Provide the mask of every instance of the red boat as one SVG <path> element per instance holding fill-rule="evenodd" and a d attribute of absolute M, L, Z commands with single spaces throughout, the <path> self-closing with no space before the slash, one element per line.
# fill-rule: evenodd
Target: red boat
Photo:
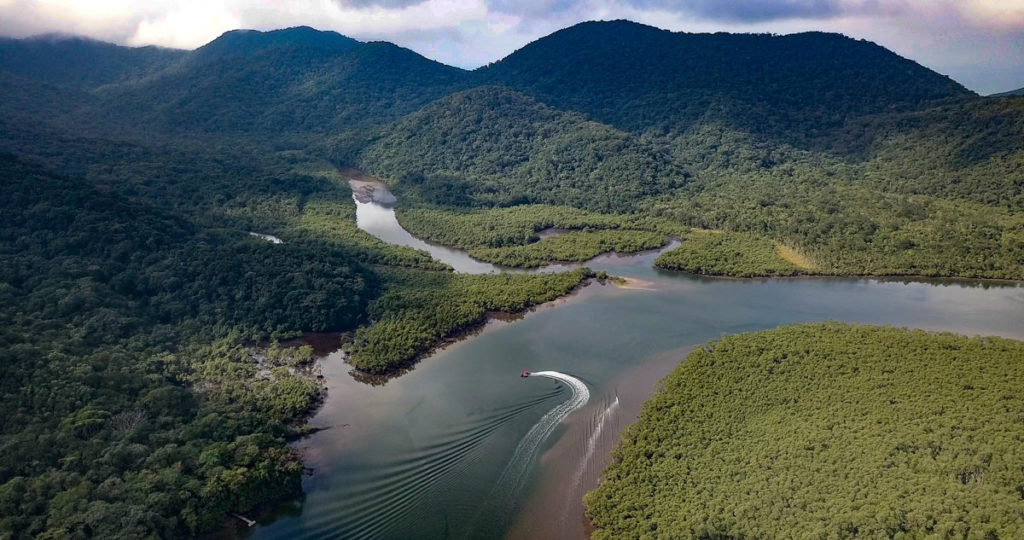
<path fill-rule="evenodd" d="M 521 377 L 529 377 L 531 373 L 530 371 L 525 371 L 525 370 L 521 372 Z"/>

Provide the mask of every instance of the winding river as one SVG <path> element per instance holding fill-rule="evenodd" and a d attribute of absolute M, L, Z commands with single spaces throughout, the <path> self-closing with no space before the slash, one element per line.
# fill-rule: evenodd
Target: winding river
<path fill-rule="evenodd" d="M 747 280 L 717 279 L 659 271 L 650 266 L 656 252 L 631 256 L 604 255 L 586 263 L 590 267 L 634 279 L 630 288 L 594 284 L 514 321 L 491 321 L 477 335 L 449 346 L 424 359 L 411 372 L 376 387 L 354 380 L 340 352 L 327 353 L 322 361 L 329 397 L 311 424 L 325 429 L 296 444 L 314 473 L 304 479 L 305 499 L 252 528 L 252 537 L 266 539 L 337 538 L 586 538 L 581 496 L 594 486 L 622 429 L 631 423 L 657 383 L 693 346 L 726 334 L 771 328 L 783 324 L 825 319 L 1024 338 L 1024 286 L 991 282 L 816 278 Z M 401 229 L 382 190 L 369 197 L 357 197 L 359 227 L 387 241 L 417 247 L 467 273 L 502 270 L 469 258 L 465 253 L 423 242 Z M 522 370 L 543 371 L 525 379 L 519 376 Z"/>

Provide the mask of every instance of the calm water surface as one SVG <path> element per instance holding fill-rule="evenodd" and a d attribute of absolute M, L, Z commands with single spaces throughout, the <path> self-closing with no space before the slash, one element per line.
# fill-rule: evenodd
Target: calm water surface
<path fill-rule="evenodd" d="M 633 257 L 603 256 L 587 265 L 641 281 L 634 289 L 592 284 L 573 296 L 542 307 L 517 322 L 492 321 L 476 336 L 450 346 L 423 360 L 409 373 L 376 387 L 353 380 L 340 352 L 322 359 L 330 395 L 311 425 L 328 428 L 297 444 L 315 473 L 305 479 L 305 500 L 269 523 L 253 528 L 255 538 L 585 538 L 581 496 L 593 487 L 622 428 L 634 421 L 640 404 L 692 346 L 726 334 L 771 328 L 783 324 L 831 319 L 1024 339 L 1024 288 L 1012 283 L 905 282 L 870 279 L 812 279 L 730 280 L 660 272 L 651 267 L 654 253 Z M 562 382 L 545 378 L 519 378 L 520 370 L 551 370 L 570 374 L 588 385 L 590 401 L 567 417 L 521 467 L 509 465 L 522 439 L 545 414 L 570 398 L 570 391 Z M 496 483 L 508 469 L 523 479 L 517 490 L 512 482 Z M 388 207 L 360 202 L 360 227 L 368 205 L 389 213 Z M 365 227 L 373 234 L 381 233 L 381 219 Z"/>

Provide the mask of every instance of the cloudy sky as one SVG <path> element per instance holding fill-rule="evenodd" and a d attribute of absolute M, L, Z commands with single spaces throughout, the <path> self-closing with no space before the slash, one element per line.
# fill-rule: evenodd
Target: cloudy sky
<path fill-rule="evenodd" d="M 983 94 L 1024 87 L 1024 0 L 295 0 L 287 1 L 261 0 L 0 0 L 0 35 L 20 37 L 53 32 L 84 35 L 121 44 L 194 48 L 211 40 L 224 31 L 237 28 L 269 29 L 300 25 L 332 30 L 363 40 L 387 40 L 410 48 L 428 57 L 469 69 L 498 59 L 529 42 L 558 29 L 585 20 L 625 18 L 672 30 L 700 32 L 715 31 L 789 33 L 808 30 L 834 31 L 874 41 L 951 77 Z"/>

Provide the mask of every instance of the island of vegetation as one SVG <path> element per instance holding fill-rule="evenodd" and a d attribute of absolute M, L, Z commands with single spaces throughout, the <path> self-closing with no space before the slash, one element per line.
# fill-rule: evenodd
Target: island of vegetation
<path fill-rule="evenodd" d="M 593 538 L 878 538 L 1019 538 L 1024 532 L 1024 445 L 1024 397 L 1019 390 L 1024 374 L 1024 343 L 1007 339 L 833 323 L 816 323 L 725 337 L 695 350 L 663 381 L 661 389 L 645 404 L 638 422 L 626 431 L 600 486 L 585 497 L 586 512 L 596 529 Z"/>

